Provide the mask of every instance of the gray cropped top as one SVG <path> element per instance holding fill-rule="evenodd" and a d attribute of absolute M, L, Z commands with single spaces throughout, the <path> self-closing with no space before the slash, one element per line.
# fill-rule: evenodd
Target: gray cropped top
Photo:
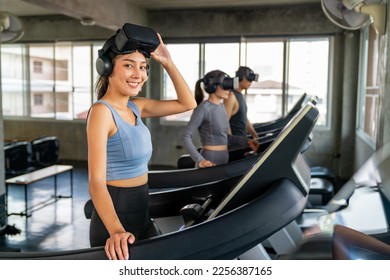
<path fill-rule="evenodd" d="M 106 181 L 133 178 L 144 174 L 148 172 L 148 161 L 150 160 L 152 153 L 152 145 L 150 131 L 144 124 L 142 121 L 138 107 L 131 101 L 128 102 L 128 107 L 132 110 L 136 117 L 136 124 L 132 125 L 124 121 L 111 105 L 102 100 L 99 100 L 95 103 L 103 103 L 110 109 L 115 123 L 117 127 L 117 131 L 113 136 L 108 138 L 107 147 L 107 166 Z"/>
<path fill-rule="evenodd" d="M 225 108 L 223 104 L 214 104 L 207 100 L 202 102 L 201 102 L 193 112 L 191 118 L 184 131 L 181 139 L 183 145 L 187 150 L 192 158 L 196 163 L 203 159 L 202 155 L 198 151 L 194 145 L 191 137 L 199 130 L 199 133 L 202 146 L 209 145 L 225 145 L 232 144 L 244 147 L 248 145 L 247 142 L 248 140 L 244 137 L 230 135 L 228 134 L 229 126 L 229 122 Z"/>

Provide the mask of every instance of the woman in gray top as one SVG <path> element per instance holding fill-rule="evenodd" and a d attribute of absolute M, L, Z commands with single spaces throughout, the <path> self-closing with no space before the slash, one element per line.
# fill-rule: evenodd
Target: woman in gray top
<path fill-rule="evenodd" d="M 215 70 L 208 73 L 201 79 L 196 82 L 195 89 L 195 96 L 198 106 L 194 111 L 189 122 L 186 127 L 182 136 L 182 141 L 183 145 L 188 151 L 191 157 L 195 162 L 197 167 L 203 168 L 226 163 L 229 161 L 228 145 L 247 147 L 250 146 L 253 150 L 257 149 L 253 139 L 249 139 L 245 137 L 229 135 L 229 122 L 227 114 L 222 101 L 227 99 L 232 89 L 234 89 L 234 82 L 236 79 L 231 78 L 225 73 L 219 70 Z M 202 146 L 200 152 L 195 146 L 191 138 L 197 130 L 199 133 Z M 203 84 L 203 88 L 209 95 L 207 100 L 204 100 L 204 93 L 200 85 Z"/>

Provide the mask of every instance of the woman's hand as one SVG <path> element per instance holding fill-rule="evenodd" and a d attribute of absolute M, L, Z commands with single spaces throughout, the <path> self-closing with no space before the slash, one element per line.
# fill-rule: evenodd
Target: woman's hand
<path fill-rule="evenodd" d="M 159 37 L 160 43 L 156 50 L 155 51 L 150 53 L 151 57 L 155 60 L 160 63 L 165 67 L 168 64 L 172 62 L 172 59 L 170 54 L 159 33 L 157 33 L 158 37 Z"/>
<path fill-rule="evenodd" d="M 135 239 L 134 235 L 129 232 L 125 232 L 121 233 L 117 233 L 113 234 L 110 238 L 107 239 L 105 247 L 105 251 L 107 256 L 110 260 L 128 260 L 129 258 L 128 245 L 134 243 Z"/>
<path fill-rule="evenodd" d="M 253 150 L 253 152 L 257 153 L 257 151 L 259 147 L 259 141 L 256 139 L 249 139 L 248 142 L 249 147 Z"/>
<path fill-rule="evenodd" d="M 198 164 L 199 168 L 202 168 L 215 166 L 216 165 L 212 162 L 207 160 L 200 160 Z"/>

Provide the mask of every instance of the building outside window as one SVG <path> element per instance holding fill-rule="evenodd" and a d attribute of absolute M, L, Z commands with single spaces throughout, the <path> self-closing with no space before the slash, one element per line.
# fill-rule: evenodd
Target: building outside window
<path fill-rule="evenodd" d="M 2 72 L 3 98 L 3 116 L 14 116 L 40 118 L 51 118 L 64 120 L 85 119 L 87 112 L 93 101 L 93 85 L 96 81 L 92 79 L 92 72 L 96 70 L 91 67 L 91 48 L 95 49 L 96 45 L 86 44 L 56 43 L 58 44 L 34 44 L 8 45 L 2 46 L 2 57 L 3 69 L 9 69 Z"/>
<path fill-rule="evenodd" d="M 33 61 L 33 73 L 42 73 L 42 61 Z"/>

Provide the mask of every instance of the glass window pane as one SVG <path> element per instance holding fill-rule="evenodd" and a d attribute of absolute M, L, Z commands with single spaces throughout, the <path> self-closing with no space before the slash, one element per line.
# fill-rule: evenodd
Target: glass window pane
<path fill-rule="evenodd" d="M 31 92 L 30 101 L 30 109 L 32 117 L 47 118 L 53 118 L 55 113 L 54 88 L 55 69 L 54 68 L 54 54 L 53 45 L 31 45 L 29 51 Z M 42 102 L 36 105 L 34 103 L 35 95 L 41 96 L 37 98 L 42 98 Z M 36 66 L 40 64 L 40 68 Z"/>
<path fill-rule="evenodd" d="M 88 44 L 87 46 L 74 46 L 73 49 L 73 93 L 74 100 L 73 102 L 74 110 L 73 119 L 86 119 L 87 113 L 91 105 L 91 95 L 92 91 L 91 76 L 91 48 Z"/>
<path fill-rule="evenodd" d="M 73 119 L 73 112 L 72 79 L 72 49 L 71 44 L 67 43 L 65 44 L 59 44 L 55 46 L 55 58 L 54 62 L 55 66 L 55 113 L 56 119 Z"/>
<path fill-rule="evenodd" d="M 1 63 L 2 75 L 1 79 L 2 87 L 2 108 L 4 116 L 25 116 L 25 111 L 26 99 L 24 98 L 25 94 L 25 84 L 26 86 L 25 69 L 25 48 L 21 45 L 3 45 L 1 48 Z"/>
<path fill-rule="evenodd" d="M 291 109 L 298 99 L 305 93 L 309 96 L 318 96 L 318 101 L 317 106 L 320 112 L 320 116 L 316 124 L 319 125 L 327 125 L 328 84 L 328 80 L 329 42 L 329 38 L 323 38 L 321 39 L 315 39 L 293 40 L 289 42 L 288 83 L 286 90 L 288 98 L 287 109 Z"/>
<path fill-rule="evenodd" d="M 194 93 L 195 82 L 199 79 L 199 44 L 168 44 L 167 47 L 170 53 L 173 60 L 192 91 Z M 176 93 L 173 84 L 168 75 L 164 70 L 164 99 L 176 99 Z M 187 112 L 179 114 L 168 116 L 163 119 L 171 121 L 189 121 L 192 111 L 192 110 Z"/>
<path fill-rule="evenodd" d="M 365 101 L 365 106 L 363 107 L 364 113 L 364 132 L 376 143 L 378 125 L 379 121 L 379 94 L 380 94 L 378 77 L 379 59 L 380 37 L 371 26 L 368 31 L 367 59 L 366 64 L 366 76 Z"/>
<path fill-rule="evenodd" d="M 247 90 L 246 99 L 248 110 L 248 118 L 251 123 L 260 123 L 274 120 L 282 116 L 282 99 L 283 77 L 283 42 L 247 42 L 247 61 L 245 66 L 250 67 L 254 72 L 259 74 L 259 82 L 252 82 L 251 87 Z"/>
<path fill-rule="evenodd" d="M 204 64 L 205 74 L 213 70 L 220 70 L 226 73 L 232 77 L 235 75 L 235 71 L 238 69 L 239 63 L 239 51 L 240 43 L 206 43 L 205 46 L 205 53 Z"/>

